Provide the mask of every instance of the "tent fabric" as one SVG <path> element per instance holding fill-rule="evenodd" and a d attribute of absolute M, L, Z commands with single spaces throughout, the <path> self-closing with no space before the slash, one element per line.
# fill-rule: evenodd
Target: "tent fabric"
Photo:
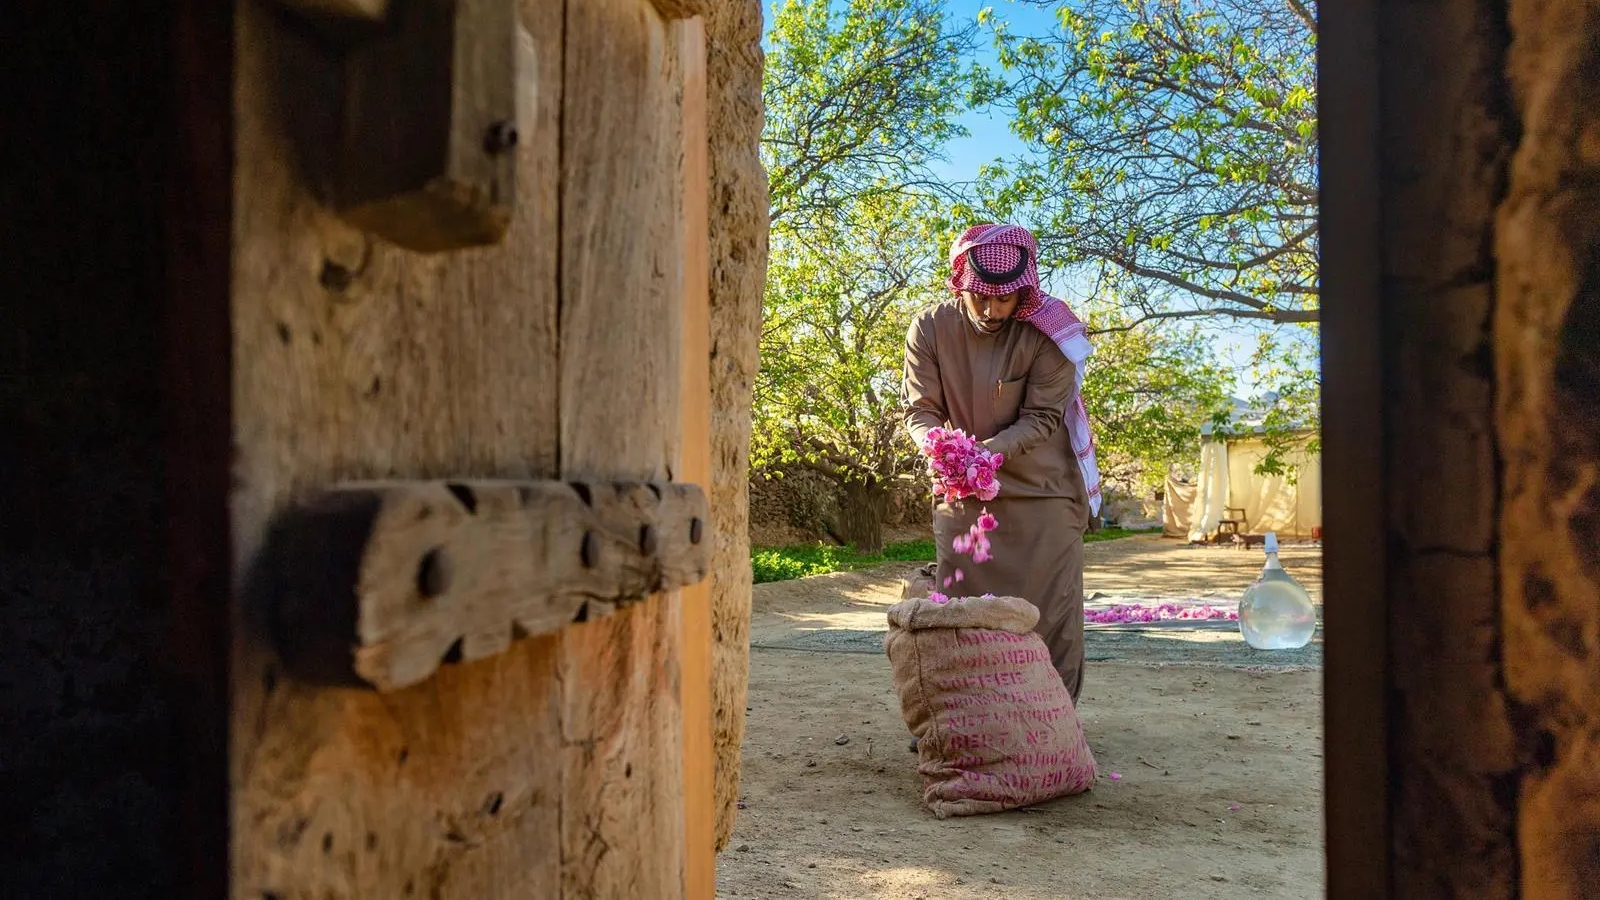
<path fill-rule="evenodd" d="M 1230 477 L 1228 444 L 1218 441 L 1207 441 L 1202 444 L 1196 501 L 1191 514 L 1189 537 L 1190 541 L 1201 540 L 1216 532 L 1229 498 Z"/>
<path fill-rule="evenodd" d="M 1197 485 L 1178 480 L 1176 476 L 1169 474 L 1165 486 L 1163 496 L 1163 535 L 1167 537 L 1187 538 L 1190 528 L 1192 508 L 1197 494 Z"/>
<path fill-rule="evenodd" d="M 1229 443 L 1227 506 L 1244 509 L 1248 532 L 1258 534 L 1275 532 L 1282 536 L 1309 537 L 1313 528 L 1321 526 L 1321 498 L 1320 457 L 1300 451 L 1287 453 L 1283 461 L 1296 473 L 1293 483 L 1288 475 L 1260 475 L 1253 470 L 1270 453 L 1267 445 L 1259 440 L 1242 440 Z"/>
<path fill-rule="evenodd" d="M 1256 534 L 1271 532 L 1290 538 L 1310 537 L 1313 529 L 1322 526 L 1320 455 L 1301 450 L 1288 453 L 1284 460 L 1296 475 L 1259 475 L 1254 468 L 1267 456 L 1269 449 L 1264 441 L 1249 435 L 1203 442 L 1198 483 L 1191 486 L 1168 479 L 1164 532 L 1176 536 L 1186 533 L 1190 541 L 1206 540 L 1215 534 L 1225 509 L 1243 509 L 1246 521 L 1245 531 Z M 1185 491 L 1190 493 L 1185 506 Z"/>

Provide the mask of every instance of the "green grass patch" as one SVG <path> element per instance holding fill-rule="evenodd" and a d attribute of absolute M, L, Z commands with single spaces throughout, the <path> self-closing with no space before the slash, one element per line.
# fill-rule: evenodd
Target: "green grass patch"
<path fill-rule="evenodd" d="M 758 584 L 792 579 L 834 572 L 868 568 L 888 561 L 931 562 L 937 557 L 935 547 L 931 539 L 888 544 L 880 554 L 859 554 L 852 547 L 831 545 L 821 543 L 780 547 L 759 547 L 752 550 L 753 581 Z M 1158 532 L 1159 529 L 1132 530 L 1110 527 L 1084 536 L 1085 543 L 1100 542 Z"/>
<path fill-rule="evenodd" d="M 931 539 L 888 544 L 880 554 L 858 554 L 853 547 L 822 544 L 796 545 L 772 548 L 753 548 L 752 565 L 755 583 L 766 583 L 834 572 L 866 568 L 890 561 L 929 562 L 935 560 L 935 548 Z"/>
<path fill-rule="evenodd" d="M 1103 528 L 1097 532 L 1085 533 L 1084 538 L 1084 543 L 1092 543 L 1101 542 L 1148 534 L 1158 534 L 1162 531 L 1160 527 L 1133 530 L 1113 527 L 1114 528 Z"/>

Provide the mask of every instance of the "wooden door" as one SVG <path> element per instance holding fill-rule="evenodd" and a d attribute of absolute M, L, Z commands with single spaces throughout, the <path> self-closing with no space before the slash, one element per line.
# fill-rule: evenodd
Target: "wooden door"
<path fill-rule="evenodd" d="M 304 496 L 345 481 L 462 478 L 705 482 L 708 469 L 704 53 L 700 19 L 671 18 L 648 0 L 521 0 L 525 36 L 519 73 L 516 212 L 507 236 L 496 246 L 426 255 L 398 249 L 349 225 L 321 202 L 306 160 L 316 134 L 337 116 L 338 63 L 316 32 L 275 2 L 248 0 L 237 5 L 232 260 L 234 486 L 231 507 L 237 597 L 250 597 L 249 575 L 275 518 Z M 478 661 L 443 666 L 424 682 L 393 692 L 310 683 L 287 671 L 250 601 L 236 604 L 231 741 L 232 895 L 238 898 L 665 898 L 713 896 L 708 602 L 703 585 L 606 610 L 591 603 L 585 619 Z"/>

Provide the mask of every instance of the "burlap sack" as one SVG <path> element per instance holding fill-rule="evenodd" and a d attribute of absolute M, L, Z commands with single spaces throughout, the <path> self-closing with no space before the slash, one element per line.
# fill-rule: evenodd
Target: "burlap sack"
<path fill-rule="evenodd" d="M 1073 703 L 1041 639 L 1032 632 L 1040 613 L 1033 605 L 1019 598 L 958 598 L 939 604 L 924 598 L 907 599 L 889 609 L 885 645 L 906 724 L 919 740 L 920 772 L 924 779 L 924 802 L 938 818 L 1003 811 L 1089 790 L 1096 777 L 1095 763 Z"/>
<path fill-rule="evenodd" d="M 937 563 L 932 563 L 918 569 L 911 578 L 901 580 L 901 599 L 925 598 L 933 591 L 936 580 L 937 568 Z"/>

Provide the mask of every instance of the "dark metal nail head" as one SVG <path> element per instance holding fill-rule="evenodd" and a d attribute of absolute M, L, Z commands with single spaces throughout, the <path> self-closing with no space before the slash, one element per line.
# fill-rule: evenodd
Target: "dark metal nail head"
<path fill-rule="evenodd" d="M 519 134 L 515 125 L 508 121 L 499 121 L 490 126 L 485 138 L 485 151 L 492 155 L 498 155 L 509 151 L 517 145 L 519 140 Z"/>

